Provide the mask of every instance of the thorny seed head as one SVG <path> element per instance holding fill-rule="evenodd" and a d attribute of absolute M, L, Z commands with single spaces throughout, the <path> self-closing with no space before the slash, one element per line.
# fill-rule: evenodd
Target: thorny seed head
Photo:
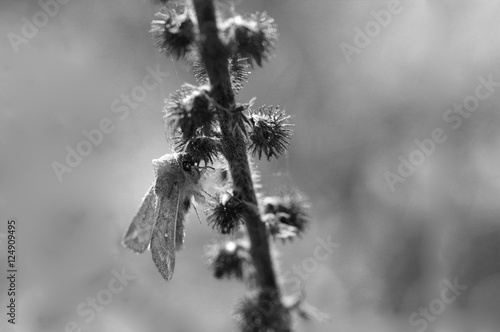
<path fill-rule="evenodd" d="M 291 317 L 287 308 L 282 304 L 280 296 L 275 291 L 263 289 L 265 290 L 260 290 L 255 294 L 247 297 L 242 300 L 238 306 L 235 313 L 235 317 L 240 327 L 240 331 L 245 332 L 256 332 L 281 331 L 284 326 L 291 326 Z"/>
<path fill-rule="evenodd" d="M 213 245 L 209 249 L 209 258 L 214 275 L 217 279 L 228 278 L 235 278 L 241 280 L 248 274 L 244 269 L 248 269 L 251 259 L 248 250 L 249 249 L 248 242 L 239 240 Z"/>
<path fill-rule="evenodd" d="M 189 85 L 185 85 L 171 96 L 165 110 L 165 117 L 167 121 L 167 125 L 172 128 L 181 132 L 184 139 L 190 139 L 196 136 L 197 131 L 201 130 L 202 134 L 210 136 L 215 125 L 215 112 L 210 103 L 207 92 L 208 87 L 194 87 Z"/>
<path fill-rule="evenodd" d="M 205 165 L 212 164 L 218 158 L 222 148 L 219 137 L 214 135 L 210 137 L 199 134 L 192 138 L 188 139 L 184 138 L 181 136 L 174 137 L 174 150 L 179 153 L 184 152 L 188 153 L 197 164 L 203 161 Z"/>
<path fill-rule="evenodd" d="M 305 198 L 299 192 L 294 192 L 292 193 L 287 193 L 280 196 L 269 197 L 265 197 L 262 204 L 263 208 L 263 219 L 266 223 L 272 236 L 284 240 L 293 238 L 304 233 L 309 223 L 309 219 L 308 212 L 309 208 Z"/>
<path fill-rule="evenodd" d="M 156 14 L 155 13 L 155 18 L 152 22 L 150 32 L 155 42 L 155 46 L 161 51 L 173 56 L 177 59 L 179 59 L 183 57 L 191 50 L 195 40 L 194 24 L 186 8 L 176 9 L 165 7 Z"/>
<path fill-rule="evenodd" d="M 244 223 L 244 218 L 245 206 L 240 200 L 227 193 L 223 193 L 221 194 L 216 194 L 214 198 L 209 203 L 207 210 L 208 217 L 207 218 L 208 222 L 213 228 L 218 230 L 222 234 L 232 234 L 240 225 Z"/>
<path fill-rule="evenodd" d="M 292 134 L 292 130 L 289 127 L 294 126 L 288 123 L 289 116 L 277 106 L 266 106 L 264 105 L 256 111 L 251 110 L 249 115 L 252 126 L 250 135 L 249 136 L 251 142 L 249 147 L 253 155 L 257 154 L 260 160 L 263 153 L 269 161 L 272 156 L 277 157 L 285 152 L 290 138 Z"/>
<path fill-rule="evenodd" d="M 237 16 L 227 19 L 222 25 L 222 29 L 227 39 L 227 42 L 233 53 L 239 53 L 244 57 L 248 57 L 252 66 L 254 61 L 260 66 L 262 66 L 262 61 L 270 58 L 275 48 L 278 36 L 277 32 L 277 28 L 273 18 L 269 17 L 266 12 L 260 13 L 259 12 L 245 16 Z"/>

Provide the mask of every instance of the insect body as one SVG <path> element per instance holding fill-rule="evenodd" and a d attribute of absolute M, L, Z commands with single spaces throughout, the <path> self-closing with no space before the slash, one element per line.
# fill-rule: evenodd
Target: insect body
<path fill-rule="evenodd" d="M 199 198 L 203 196 L 199 193 L 201 189 L 200 182 L 202 173 L 194 164 L 186 154 L 168 154 L 152 161 L 157 178 L 144 198 L 137 214 L 132 221 L 123 239 L 124 246 L 138 253 L 144 252 L 150 246 L 153 260 L 161 275 L 167 280 L 171 280 L 175 267 L 175 251 L 181 249 L 184 241 L 184 218 L 190 207 L 192 197 Z"/>

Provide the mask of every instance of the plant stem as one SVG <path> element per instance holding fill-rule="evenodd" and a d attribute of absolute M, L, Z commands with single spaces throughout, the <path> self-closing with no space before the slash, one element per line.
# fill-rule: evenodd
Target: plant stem
<path fill-rule="evenodd" d="M 211 96 L 222 109 L 219 109 L 223 152 L 225 158 L 228 162 L 230 173 L 232 177 L 234 194 L 240 199 L 252 206 L 258 206 L 247 153 L 247 146 L 243 134 L 239 128 L 234 128 L 233 115 L 228 111 L 235 108 L 235 99 L 231 84 L 228 66 L 228 52 L 219 37 L 213 0 L 193 0 L 198 22 L 199 32 L 199 44 L 202 60 L 206 68 L 211 85 Z M 275 294 L 279 298 L 280 292 L 271 257 L 269 239 L 266 228 L 257 209 L 247 209 L 245 221 L 251 245 L 250 252 L 257 274 L 257 281 L 260 287 Z M 284 331 L 289 330 L 285 327 Z"/>

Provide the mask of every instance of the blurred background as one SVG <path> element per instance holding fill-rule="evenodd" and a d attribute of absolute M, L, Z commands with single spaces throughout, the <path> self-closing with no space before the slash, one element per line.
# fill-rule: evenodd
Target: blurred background
<path fill-rule="evenodd" d="M 284 286 L 289 294 L 298 290 L 298 281 L 305 286 L 308 302 L 332 318 L 330 323 L 298 322 L 296 331 L 442 331 L 487 332 L 500 331 L 500 87 L 487 81 L 500 82 L 500 3 L 495 0 L 454 0 L 376 1 L 225 0 L 219 5 L 241 12 L 265 11 L 276 20 L 280 34 L 276 56 L 262 68 L 255 68 L 238 99 L 243 102 L 257 96 L 256 104 L 282 105 L 291 115 L 296 129 L 287 155 L 274 162 L 257 162 L 265 194 L 285 185 L 298 188 L 309 197 L 313 222 L 305 237 L 288 245 L 277 243 Z M 82 331 L 237 331 L 231 311 L 245 291 L 241 283 L 215 280 L 208 269 L 205 246 L 221 239 L 207 224 L 201 212 L 201 225 L 193 212 L 189 216 L 185 249 L 179 253 L 173 280 L 166 284 L 158 273 L 148 253 L 137 256 L 120 247 L 120 240 L 153 179 L 151 160 L 169 152 L 162 117 L 163 100 L 184 82 L 195 83 L 188 67 L 157 52 L 147 30 L 156 8 L 149 0 L 61 0 L 58 6 L 42 7 L 52 1 L 0 0 L 0 233 L 5 234 L 8 217 L 17 220 L 18 242 L 18 320 L 15 328 L 7 323 L 2 309 L 1 331 L 67 331 L 68 322 L 75 322 Z M 75 309 L 106 287 L 114 272 L 124 270 L 136 278 L 88 323 Z M 83 146 L 84 133 L 97 129 L 105 118 L 112 127 L 98 145 Z M 67 165 L 67 152 L 80 146 L 88 154 L 58 176 L 53 162 Z M 475 96 L 479 85 L 483 93 L 490 92 L 470 111 L 449 111 Z M 444 139 L 426 156 L 415 140 L 428 142 L 439 128 Z M 337 247 L 319 260 L 314 254 L 324 241 L 334 242 Z M 0 236 L 0 266 L 6 271 L 6 240 Z M 6 280 L 2 271 L 0 302 L 6 306 Z M 141 89 L 147 77 L 150 89 Z M 154 81 L 151 72 L 162 72 Z M 127 96 L 136 96 L 127 104 Z"/>

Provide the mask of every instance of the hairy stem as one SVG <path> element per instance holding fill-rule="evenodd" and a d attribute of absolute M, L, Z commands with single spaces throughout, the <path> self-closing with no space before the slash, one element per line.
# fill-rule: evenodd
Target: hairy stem
<path fill-rule="evenodd" d="M 234 128 L 232 114 L 226 111 L 235 108 L 235 99 L 231 84 L 228 66 L 228 54 L 225 46 L 219 38 L 214 5 L 213 0 L 193 0 L 199 27 L 199 44 L 202 60 L 206 68 L 212 89 L 211 96 L 220 107 L 219 111 L 222 136 L 223 153 L 228 163 L 233 182 L 233 189 L 236 196 L 253 207 L 258 205 L 247 154 L 247 147 L 244 136 L 239 128 Z M 271 257 L 269 240 L 266 228 L 257 209 L 246 209 L 245 222 L 251 244 L 250 251 L 257 274 L 257 280 L 261 288 L 280 296 L 280 292 Z M 290 327 L 284 327 L 282 331 L 289 331 Z"/>

